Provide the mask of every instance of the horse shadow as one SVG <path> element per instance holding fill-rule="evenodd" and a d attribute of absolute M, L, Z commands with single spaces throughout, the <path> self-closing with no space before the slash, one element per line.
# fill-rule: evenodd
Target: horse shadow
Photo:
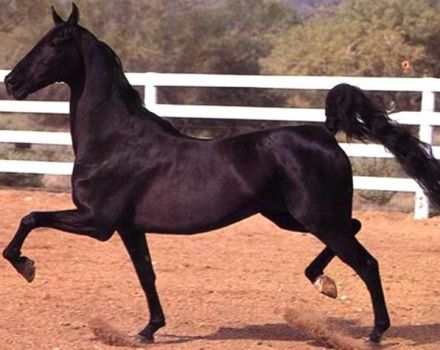
<path fill-rule="evenodd" d="M 171 334 L 168 333 L 162 334 L 162 341 L 159 343 L 172 344 L 170 343 L 176 344 L 189 342 L 197 340 L 207 340 L 214 341 L 248 339 L 259 341 L 282 341 L 303 342 L 308 341 L 311 339 L 298 330 L 292 328 L 286 323 L 277 323 L 275 324 L 251 325 L 240 327 L 221 327 L 215 332 L 207 335 L 195 336 L 190 336 Z"/>
<path fill-rule="evenodd" d="M 299 329 L 286 323 L 271 323 L 273 324 L 254 325 L 250 325 L 242 327 L 221 327 L 215 332 L 207 335 L 193 336 L 179 335 L 166 333 L 161 336 L 160 344 L 179 344 L 199 340 L 219 341 L 230 340 L 239 340 L 272 341 L 301 342 L 305 342 L 314 346 L 323 346 L 322 342 L 305 333 Z M 440 344 L 440 323 L 416 325 L 403 325 L 393 326 L 385 335 L 381 348 L 393 347 L 399 344 L 399 339 L 404 339 L 410 341 L 412 346 L 417 346 L 433 344 Z M 326 323 L 331 324 L 333 329 L 340 329 L 342 334 L 358 339 L 364 339 L 371 329 L 368 327 L 360 326 L 358 320 L 347 320 L 335 318 L 328 318 Z"/>

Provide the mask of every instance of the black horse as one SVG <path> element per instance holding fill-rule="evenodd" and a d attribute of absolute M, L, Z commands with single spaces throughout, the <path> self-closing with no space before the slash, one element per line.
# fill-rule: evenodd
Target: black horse
<path fill-rule="evenodd" d="M 155 277 L 146 241 L 145 232 L 168 233 L 187 235 L 212 230 L 260 213 L 284 229 L 313 233 L 326 247 L 306 270 L 306 276 L 324 292 L 334 294 L 333 282 L 323 275 L 324 268 L 335 255 L 356 271 L 370 292 L 374 311 L 374 327 L 370 335 L 370 341 L 378 342 L 390 323 L 382 289 L 377 260 L 354 238 L 362 225 L 352 217 L 352 172 L 349 160 L 330 132 L 318 126 L 294 126 L 262 131 L 225 139 L 201 140 L 183 135 L 170 124 L 144 108 L 141 99 L 125 78 L 120 61 L 112 49 L 78 24 L 79 13 L 76 5 L 66 22 L 53 10 L 52 14 L 55 25 L 15 67 L 5 80 L 8 92 L 18 99 L 24 99 L 31 93 L 57 81 L 64 81 L 70 88 L 70 123 L 75 159 L 72 180 L 72 196 L 76 209 L 50 212 L 33 212 L 23 218 L 15 235 L 2 254 L 30 283 L 35 275 L 34 262 L 20 253 L 27 235 L 36 227 L 49 227 L 106 241 L 117 231 L 128 251 L 147 299 L 150 315 L 149 322 L 139 334 L 151 341 L 155 332 L 166 324 L 155 285 Z M 327 126 L 333 133 L 342 128 L 351 134 L 351 125 L 360 122 L 345 116 L 340 121 L 338 112 L 328 117 Z M 345 85 L 346 91 L 335 91 L 334 100 L 352 93 L 363 93 Z M 368 122 L 360 124 L 367 136 Z M 333 108 L 331 94 L 328 105 Z"/>

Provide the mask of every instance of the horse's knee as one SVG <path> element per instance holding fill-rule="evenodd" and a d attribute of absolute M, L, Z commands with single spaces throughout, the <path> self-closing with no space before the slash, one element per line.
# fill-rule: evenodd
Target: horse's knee
<path fill-rule="evenodd" d="M 9 261 L 13 261 L 17 259 L 20 255 L 20 251 L 18 250 L 13 250 L 8 247 L 4 249 L 2 253 L 3 258 Z"/>
<path fill-rule="evenodd" d="M 21 235 L 18 236 L 21 238 L 17 240 L 16 236 L 3 251 L 2 254 L 3 258 L 11 262 L 17 261 L 20 258 L 21 252 L 20 253 L 21 244 L 18 244 L 23 235 L 25 235 L 39 225 L 38 220 L 38 213 L 32 212 L 25 216 L 21 219 L 18 231 Z"/>
<path fill-rule="evenodd" d="M 32 212 L 22 218 L 20 223 L 20 227 L 24 228 L 29 229 L 35 228 L 38 224 L 37 215 L 35 212 Z"/>

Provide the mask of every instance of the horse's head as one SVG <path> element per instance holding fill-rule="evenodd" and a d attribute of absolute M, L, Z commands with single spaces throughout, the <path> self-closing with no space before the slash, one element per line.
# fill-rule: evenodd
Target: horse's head
<path fill-rule="evenodd" d="M 69 82 L 78 65 L 79 59 L 79 52 L 73 36 L 74 31 L 78 29 L 79 12 L 77 7 L 73 4 L 72 11 L 67 21 L 63 20 L 52 7 L 52 15 L 55 26 L 45 35 L 15 67 L 5 78 L 6 89 L 15 99 L 24 99 L 30 94 L 55 82 L 60 81 Z"/>

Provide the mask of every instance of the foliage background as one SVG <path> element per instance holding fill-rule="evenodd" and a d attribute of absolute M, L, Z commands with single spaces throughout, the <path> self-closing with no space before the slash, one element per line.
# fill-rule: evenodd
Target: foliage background
<path fill-rule="evenodd" d="M 180 0 L 76 0 L 81 12 L 81 23 L 114 48 L 121 58 L 126 71 L 185 72 L 237 74 L 328 75 L 363 76 L 440 76 L 440 14 L 438 1 L 430 0 Z M 61 14 L 67 17 L 71 7 L 70 0 L 3 0 L 0 6 L 0 68 L 11 68 L 51 26 L 50 6 L 54 5 Z M 167 102 L 240 104 L 245 105 L 322 104 L 322 96 L 303 98 L 287 96 L 272 92 L 246 91 L 238 89 L 163 89 L 159 98 Z M 47 98 L 65 98 L 67 93 L 48 89 L 42 94 Z M 408 101 L 402 108 L 417 108 L 415 99 L 404 99 Z M 404 70 L 400 64 L 406 60 L 411 65 Z"/>

